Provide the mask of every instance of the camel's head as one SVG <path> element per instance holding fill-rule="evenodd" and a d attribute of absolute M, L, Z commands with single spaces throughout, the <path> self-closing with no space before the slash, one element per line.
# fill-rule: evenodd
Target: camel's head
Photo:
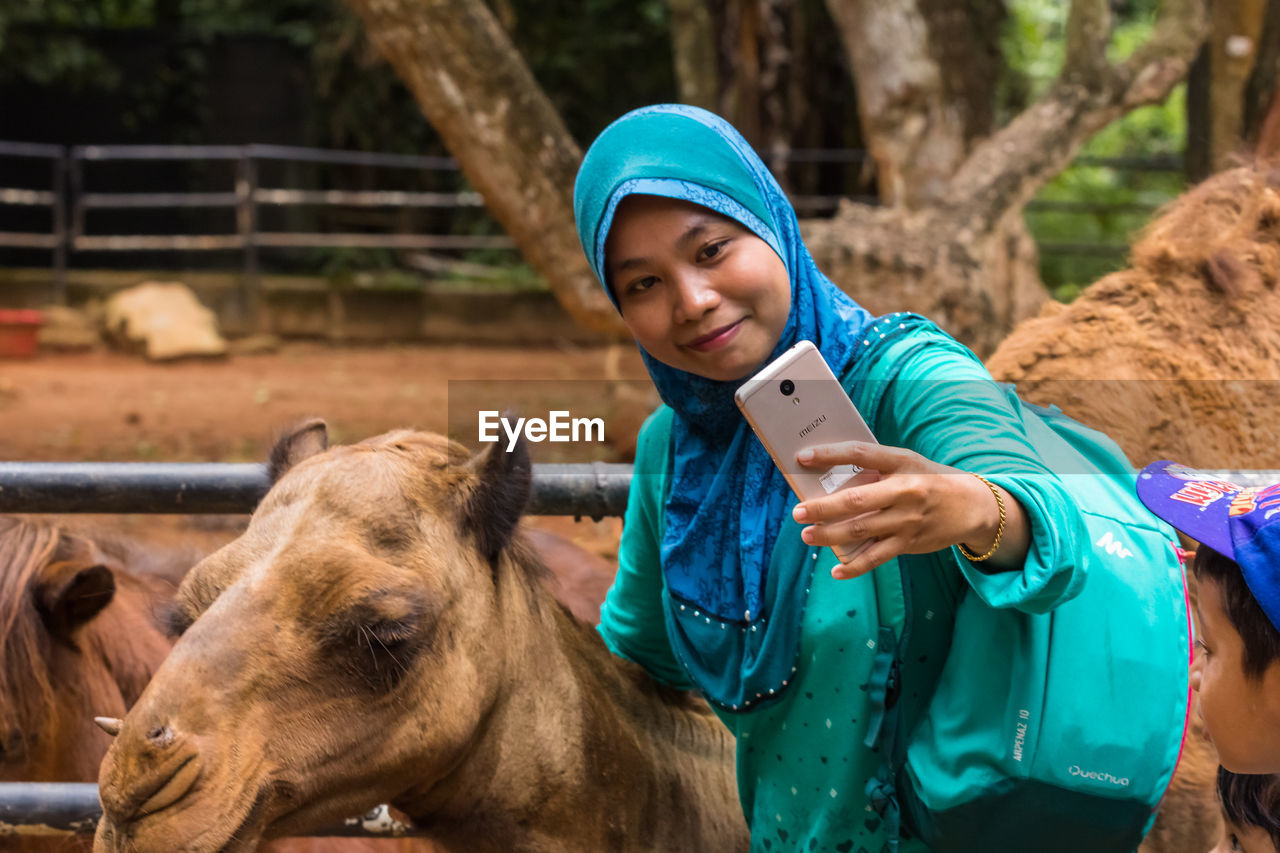
<path fill-rule="evenodd" d="M 255 849 L 259 839 L 301 832 L 403 797 L 429 798 L 482 727 L 499 682 L 503 648 L 494 628 L 510 574 L 498 571 L 513 547 L 512 535 L 530 487 L 530 466 L 523 448 L 510 453 L 497 446 L 473 458 L 443 437 L 401 431 L 326 452 L 325 425 L 315 420 L 282 439 L 271 455 L 274 482 L 243 535 L 193 568 L 179 589 L 176 613 L 181 639 L 124 723 L 101 769 L 100 784 L 104 813 L 95 849 L 141 851 L 234 851 Z"/>

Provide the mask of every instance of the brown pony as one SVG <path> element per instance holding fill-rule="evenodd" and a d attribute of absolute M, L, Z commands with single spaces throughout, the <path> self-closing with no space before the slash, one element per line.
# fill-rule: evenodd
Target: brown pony
<path fill-rule="evenodd" d="M 545 570 L 516 526 L 530 487 L 531 471 L 523 446 L 510 454 L 495 446 L 474 458 L 444 437 L 402 431 L 327 451 L 323 423 L 312 423 L 281 441 L 273 455 L 280 475 L 240 538 L 200 563 L 184 580 L 176 602 L 185 633 L 127 718 L 103 765 L 100 781 L 104 812 L 95 848 L 102 851 L 243 851 L 265 837 L 301 832 L 386 801 L 396 806 L 450 849 L 472 853 L 687 850 L 714 853 L 746 850 L 749 839 L 737 798 L 732 738 L 703 702 L 653 682 L 640 668 L 611 654 L 594 631 L 554 600 L 540 579 Z"/>
<path fill-rule="evenodd" d="M 111 739 L 91 722 L 95 713 L 121 716 L 138 698 L 172 644 L 160 625 L 177 584 L 166 577 L 184 573 L 201 555 L 182 552 L 146 555 L 151 573 L 135 572 L 126 568 L 144 559 L 127 541 L 91 537 L 39 521 L 0 516 L 0 722 L 0 781 L 93 782 Z M 7 840 L 5 850 L 63 850 L 77 846 L 73 840 L 24 838 Z"/>
<path fill-rule="evenodd" d="M 120 717 L 137 699 L 172 645 L 160 626 L 176 586 L 160 572 L 145 574 L 125 570 L 131 556 L 124 543 L 92 539 L 43 522 L 0 516 L 0 704 L 1 736 L 0 781 L 93 781 L 111 739 L 93 724 L 91 712 Z M 189 567 L 199 556 L 191 554 Z"/>

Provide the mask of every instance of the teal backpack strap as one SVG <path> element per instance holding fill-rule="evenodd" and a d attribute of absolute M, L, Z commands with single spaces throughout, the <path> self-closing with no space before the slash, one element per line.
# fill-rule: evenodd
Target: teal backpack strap
<path fill-rule="evenodd" d="M 896 789 L 897 774 L 905 762 L 906 746 L 900 703 L 903 659 L 911 638 L 911 606 L 907 559 L 896 559 L 895 568 L 881 567 L 872 571 L 880 625 L 868 688 L 871 712 L 863 745 L 879 753 L 880 761 L 876 774 L 868 781 L 865 791 L 868 802 L 884 822 L 890 842 L 889 849 L 896 852 L 901 828 L 901 811 Z M 935 336 L 912 334 L 920 329 L 936 330 L 935 324 L 918 315 L 900 313 L 879 318 L 866 332 L 857 358 L 842 378 L 842 384 L 866 422 L 875 430 L 884 392 L 914 349 L 937 342 Z"/>

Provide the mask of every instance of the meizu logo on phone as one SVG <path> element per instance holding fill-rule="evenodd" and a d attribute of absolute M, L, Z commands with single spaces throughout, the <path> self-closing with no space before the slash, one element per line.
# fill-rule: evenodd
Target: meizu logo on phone
<path fill-rule="evenodd" d="M 825 414 L 819 416 L 799 432 L 799 437 L 803 438 L 814 430 L 818 426 L 825 422 L 827 418 Z"/>

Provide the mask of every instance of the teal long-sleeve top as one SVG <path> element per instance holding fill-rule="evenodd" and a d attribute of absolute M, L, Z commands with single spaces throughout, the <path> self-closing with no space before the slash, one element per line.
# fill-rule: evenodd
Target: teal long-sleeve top
<path fill-rule="evenodd" d="M 1076 595 L 1085 580 L 1080 554 L 1088 539 L 1080 514 L 1059 477 L 1036 451 L 1037 416 L 1006 388 L 995 383 L 974 354 L 929 323 L 887 336 L 898 315 L 889 315 L 868 331 L 863 354 L 841 380 L 881 443 L 908 448 L 936 462 L 981 474 L 1006 489 L 1023 506 L 1030 524 L 1031 544 L 1022 570 L 988 574 L 953 548 L 929 554 L 899 557 L 912 577 L 913 632 L 910 659 L 903 662 L 902 685 L 907 731 L 935 684 L 948 650 L 957 602 L 972 593 L 993 607 L 1045 612 Z M 788 516 L 775 547 L 791 547 L 812 565 L 810 591 L 801 624 L 795 676 L 778 698 L 742 712 L 717 711 L 736 737 L 740 801 L 752 832 L 752 851 L 868 851 L 888 849 L 887 829 L 863 794 L 880 758 L 862 744 L 871 712 L 868 688 L 880 619 L 872 575 L 838 582 L 829 574 L 837 559 L 829 549 L 793 548 L 800 529 Z M 660 557 L 669 466 L 668 431 L 672 410 L 661 406 L 642 427 L 619 555 L 619 571 L 601 611 L 600 633 L 612 651 L 645 667 L 656 679 L 681 688 L 697 688 L 674 655 L 666 635 L 663 609 L 673 606 L 665 588 Z M 888 563 L 875 571 L 897 569 Z"/>

